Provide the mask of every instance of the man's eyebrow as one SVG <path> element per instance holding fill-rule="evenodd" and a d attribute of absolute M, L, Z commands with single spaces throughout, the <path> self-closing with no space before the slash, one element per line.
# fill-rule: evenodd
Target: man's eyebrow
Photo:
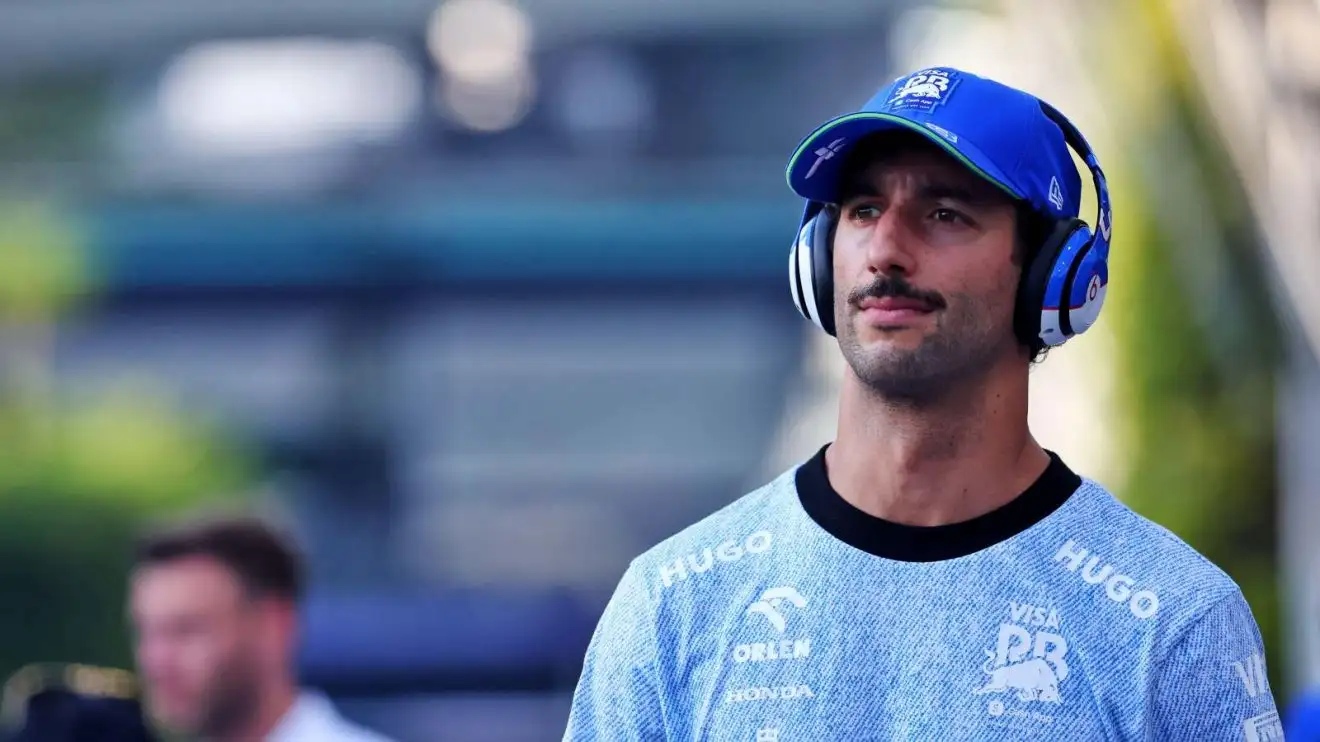
<path fill-rule="evenodd" d="M 849 178 L 842 182 L 839 192 L 841 203 L 845 202 L 858 198 L 874 198 L 880 195 L 879 191 L 874 184 L 862 178 Z"/>
<path fill-rule="evenodd" d="M 915 197 L 925 201 L 952 200 L 971 206 L 992 206 L 997 200 L 997 194 L 990 191 L 947 183 L 931 182 L 917 186 Z M 850 179 L 842 183 L 839 193 L 841 202 L 845 202 L 858 198 L 873 198 L 881 195 L 875 184 L 864 178 Z"/>
<path fill-rule="evenodd" d="M 976 189 L 944 183 L 928 183 L 918 187 L 916 194 L 918 198 L 923 200 L 934 201 L 947 199 L 974 206 L 984 206 L 992 204 L 995 200 L 995 195 Z"/>

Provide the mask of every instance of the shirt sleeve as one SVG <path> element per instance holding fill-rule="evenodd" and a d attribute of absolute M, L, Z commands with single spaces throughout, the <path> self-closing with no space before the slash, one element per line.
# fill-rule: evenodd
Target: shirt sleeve
<path fill-rule="evenodd" d="M 666 739 L 655 659 L 657 655 L 654 620 L 645 585 L 634 563 L 623 576 L 600 619 L 587 648 L 582 672 L 575 690 L 563 742 L 650 742 Z"/>
<path fill-rule="evenodd" d="M 1241 591 L 1235 590 L 1232 594 L 1220 600 L 1191 626 L 1174 644 L 1160 666 L 1155 683 L 1154 718 L 1158 740 L 1196 740 L 1203 742 L 1282 742 L 1282 726 L 1267 676 L 1264 649 L 1258 626 Z"/>

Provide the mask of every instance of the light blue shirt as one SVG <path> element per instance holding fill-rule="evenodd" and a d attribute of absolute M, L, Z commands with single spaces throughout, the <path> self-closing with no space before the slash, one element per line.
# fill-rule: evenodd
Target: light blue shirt
<path fill-rule="evenodd" d="M 672 537 L 634 560 L 622 578 L 589 644 L 564 738 L 565 742 L 690 741 L 803 742 L 889 740 L 1163 740 L 1256 742 L 1283 739 L 1257 626 L 1241 591 L 1227 575 L 1167 530 L 1134 513 L 1095 482 L 1077 477 L 1057 458 L 1038 484 L 1003 510 L 969 523 L 923 530 L 880 521 L 852 508 L 827 485 L 822 451 L 813 460 Z"/>

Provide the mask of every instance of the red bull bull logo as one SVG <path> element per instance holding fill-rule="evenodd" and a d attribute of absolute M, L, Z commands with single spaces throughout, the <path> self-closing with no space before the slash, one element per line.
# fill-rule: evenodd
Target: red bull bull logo
<path fill-rule="evenodd" d="M 994 652 L 986 650 L 988 657 L 983 669 L 990 678 L 988 682 L 976 690 L 976 694 L 993 693 L 1015 691 L 1019 700 L 1024 702 L 1039 701 L 1053 703 L 1061 703 L 1058 687 L 1060 680 L 1054 669 L 1043 659 L 1033 658 L 1017 664 L 996 667 L 990 663 L 996 662 Z"/>
<path fill-rule="evenodd" d="M 1057 630 L 1059 623 L 1057 612 L 1015 602 L 1010 604 L 1010 622 L 1001 624 L 994 649 L 985 649 L 986 659 L 981 668 L 987 677 L 983 683 L 974 690 L 975 695 L 1013 693 L 1019 701 L 1058 704 L 1064 702 L 1059 686 L 1070 675 L 1066 659 L 1067 643 L 1063 636 L 1051 630 L 1033 630 L 1016 622 L 1033 623 Z"/>

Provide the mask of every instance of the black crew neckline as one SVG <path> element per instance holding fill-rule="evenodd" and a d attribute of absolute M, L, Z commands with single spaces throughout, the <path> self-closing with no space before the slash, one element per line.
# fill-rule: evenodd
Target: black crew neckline
<path fill-rule="evenodd" d="M 912 562 L 934 562 L 967 556 L 1007 540 L 1033 526 L 1061 507 L 1081 485 L 1081 478 L 1068 467 L 1055 452 L 1049 451 L 1050 463 L 1038 479 L 1016 498 L 999 508 L 967 521 L 952 524 L 925 527 L 900 524 L 873 516 L 855 507 L 836 492 L 829 481 L 825 460 L 828 444 L 799 468 L 795 477 L 799 500 L 809 517 L 834 537 L 862 551 L 887 559 Z"/>

